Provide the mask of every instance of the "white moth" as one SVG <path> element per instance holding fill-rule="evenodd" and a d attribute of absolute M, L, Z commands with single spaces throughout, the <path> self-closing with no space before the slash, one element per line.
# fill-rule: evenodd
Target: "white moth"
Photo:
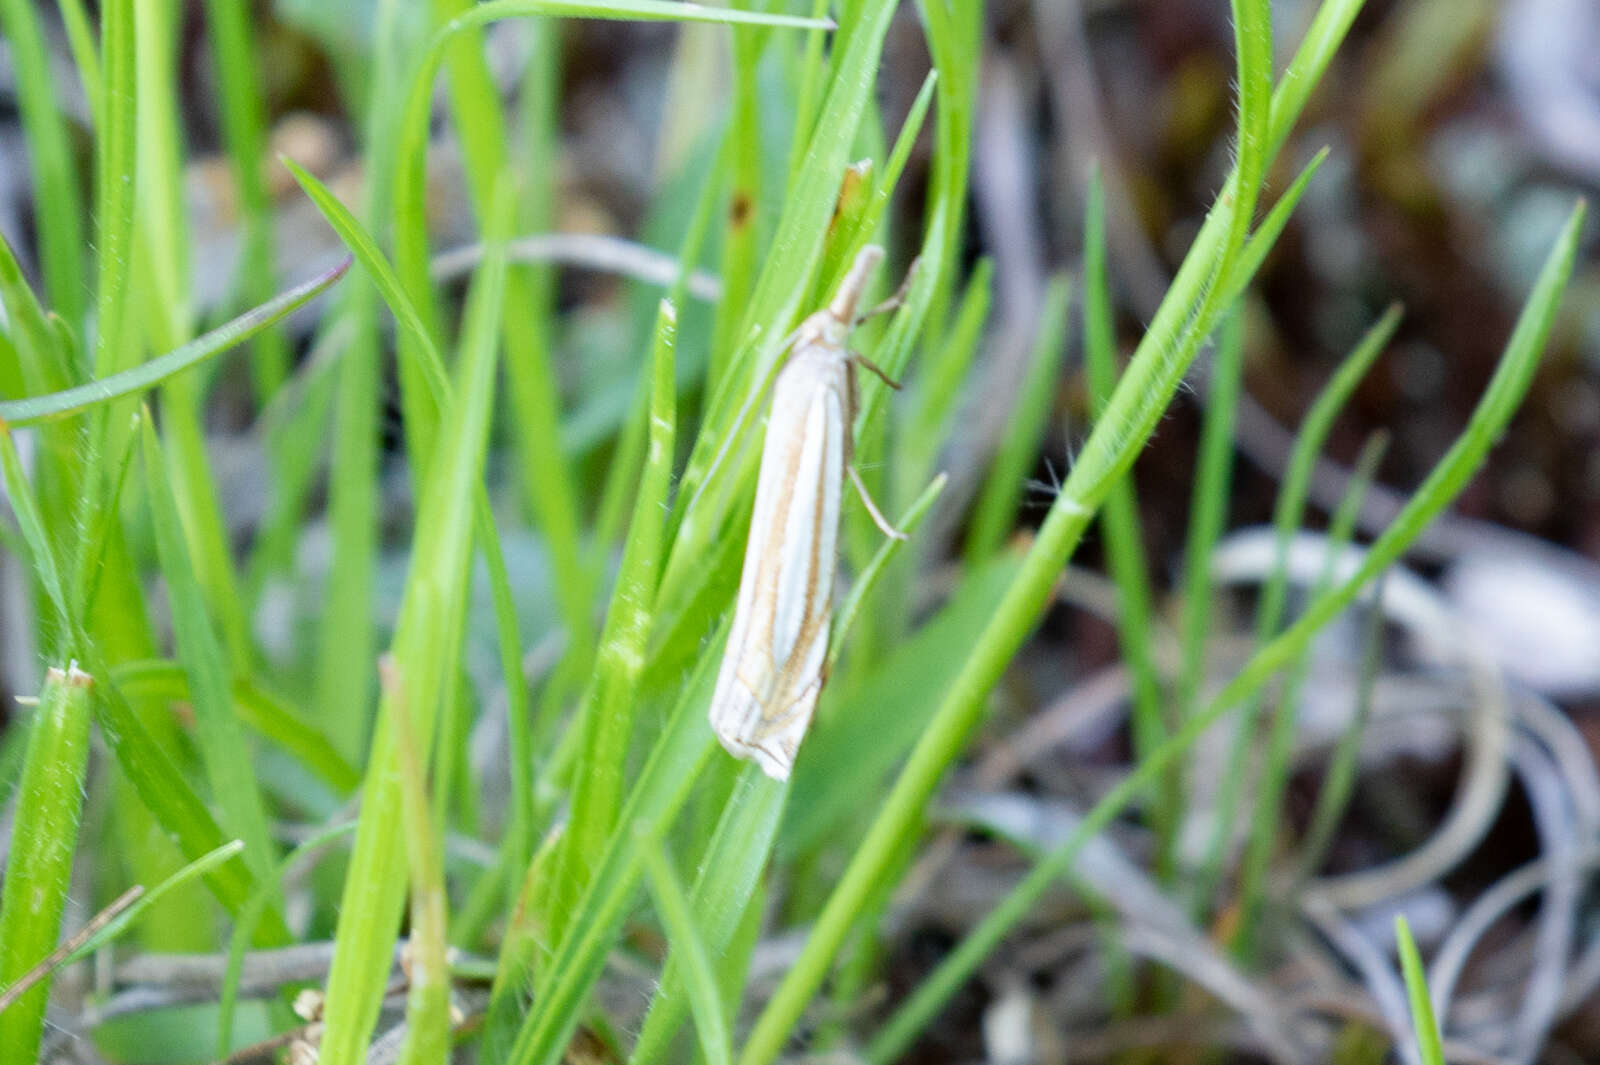
<path fill-rule="evenodd" d="M 853 420 L 857 404 L 856 365 L 861 364 L 893 384 L 879 369 L 848 349 L 848 334 L 856 323 L 857 306 L 871 273 L 883 256 L 881 247 L 864 246 L 828 307 L 810 315 L 793 334 L 790 354 L 775 381 L 750 530 L 733 623 L 709 711 L 710 723 L 722 745 L 735 757 L 752 759 L 772 778 L 787 779 L 825 680 L 843 479 L 849 474 L 874 520 L 888 536 L 905 538 L 884 520 L 851 464 Z"/>

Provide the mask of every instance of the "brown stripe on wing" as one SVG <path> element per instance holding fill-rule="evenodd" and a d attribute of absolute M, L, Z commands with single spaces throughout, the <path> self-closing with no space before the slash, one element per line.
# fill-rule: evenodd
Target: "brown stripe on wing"
<path fill-rule="evenodd" d="M 762 633 L 764 638 L 756 641 L 753 646 L 771 648 L 776 646 L 776 623 L 778 615 L 778 583 L 789 552 L 784 547 L 792 504 L 804 487 L 797 484 L 805 448 L 803 434 L 799 440 L 790 442 L 782 470 L 784 481 L 794 487 L 779 496 L 767 533 L 768 540 L 762 544 L 756 582 L 762 593 L 755 598 L 760 613 L 751 619 L 750 631 Z M 783 662 L 764 663 L 767 684 L 752 683 L 740 670 L 740 676 L 764 705 L 770 705 L 771 697 L 782 688 L 777 679 L 794 661 L 795 655 L 792 649 Z M 813 623 L 815 580 L 810 578 L 818 571 L 818 530 L 813 529 L 810 552 L 807 558 L 806 603 L 802 630 L 794 645 L 795 649 L 803 647 L 807 628 Z M 820 522 L 822 513 L 823 477 L 827 476 L 825 461 L 815 485 L 810 487 L 816 494 L 814 512 Z M 819 394 L 805 410 L 805 424 L 809 423 L 812 406 L 821 399 Z"/>
<path fill-rule="evenodd" d="M 807 664 L 815 643 L 820 639 L 825 645 L 831 620 L 832 581 L 820 582 L 813 579 L 806 582 L 806 601 L 801 630 L 794 642 L 791 652 L 778 666 L 765 702 L 766 712 L 755 734 L 765 736 L 781 730 L 801 714 L 809 714 L 826 675 L 827 665 L 825 657 L 813 676 Z M 815 525 L 809 538 L 809 551 L 806 561 L 810 575 L 816 575 L 823 566 L 822 545 L 827 540 L 821 523 L 827 519 L 824 498 L 829 480 L 842 481 L 843 471 L 838 451 L 830 449 L 823 457 L 814 489 L 816 493 L 813 510 Z M 827 391 L 818 394 L 817 402 L 826 402 Z M 776 613 L 775 609 L 771 623 L 775 632 Z M 799 688 L 799 694 L 791 698 L 788 694 Z"/>

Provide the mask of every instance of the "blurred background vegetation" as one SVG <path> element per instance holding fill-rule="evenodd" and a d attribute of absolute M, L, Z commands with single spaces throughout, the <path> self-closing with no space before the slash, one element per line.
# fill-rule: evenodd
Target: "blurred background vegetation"
<path fill-rule="evenodd" d="M 1236 9 L 1224 0 L 1013 0 L 734 8 L 835 17 L 841 34 L 686 23 L 510 19 L 456 43 L 432 98 L 420 204 L 410 201 L 405 112 L 415 67 L 439 25 L 471 4 L 396 0 L 0 0 L 0 228 L 70 365 L 101 370 L 107 282 L 126 288 L 129 349 L 156 354 L 343 263 L 355 243 L 319 191 L 369 226 L 418 308 L 414 332 L 368 261 L 246 345 L 162 386 L 159 441 L 126 401 L 62 449 L 93 454 L 91 487 L 50 473 L 52 437 L 16 433 L 74 588 L 95 587 L 102 549 L 134 558 L 128 587 L 108 581 L 94 610 L 138 613 L 129 627 L 50 611 L 24 508 L 7 507 L 0 565 L 0 772 L 9 824 L 27 823 L 28 709 L 44 665 L 95 648 L 177 772 L 246 851 L 231 889 L 186 876 L 101 958 L 57 974 L 39 1054 L 58 1061 L 268 1060 L 315 1045 L 320 1012 L 283 989 L 326 986 L 343 915 L 362 901 L 341 849 L 368 766 L 411 766 L 419 736 L 380 734 L 378 653 L 461 636 L 460 662 L 442 659 L 438 752 L 401 785 L 407 839 L 439 838 L 389 869 L 411 877 L 407 941 L 425 942 L 427 885 L 448 889 L 452 1029 L 464 1060 L 726 1060 L 696 985 L 694 942 L 703 935 L 735 1048 L 785 979 L 898 766 L 1012 579 L 1104 406 L 1085 347 L 1133 353 L 1241 154 Z M 1371 542 L 1463 434 L 1578 199 L 1600 188 L 1600 6 L 1588 0 L 1369 0 L 1264 181 L 1263 210 L 1328 148 L 1275 247 L 1173 402 L 990 701 L 988 718 L 924 818 L 910 818 L 879 895 L 861 901 L 825 995 L 779 1033 L 781 1045 L 879 1062 L 1418 1061 L 1390 926 L 1402 914 L 1421 943 L 1452 1062 L 1600 1061 L 1600 781 L 1600 275 L 1587 231 L 1531 391 L 1480 471 L 1364 601 L 1328 626 L 1233 754 L 1225 728 L 1201 737 L 1174 788 L 1106 831 L 938 1009 L 907 1031 L 895 1011 L 1153 747 L 1125 712 L 1144 701 L 1196 710 L 1280 627 L 1259 621 L 1274 594 L 1294 616 L 1335 576 L 1339 541 Z M 850 246 L 884 238 L 896 276 L 921 251 L 929 291 L 868 345 L 895 352 L 910 387 L 861 452 L 891 514 L 917 517 L 914 551 L 891 560 L 851 513 L 845 571 L 875 580 L 788 800 L 715 752 L 667 843 L 640 844 L 616 916 L 620 944 L 588 972 L 556 952 L 632 831 L 619 808 L 714 652 L 744 530 L 685 518 L 690 486 L 787 319 L 820 303 Z M 198 856 L 105 754 L 120 741 L 100 716 L 60 801 L 85 795 L 61 935 L 71 934 L 133 882 L 152 887 Z M 842 113 L 849 60 L 882 8 L 886 23 L 861 122 L 826 150 L 875 165 L 815 193 L 834 221 L 804 254 L 780 239 L 808 189 L 805 119 Z M 1309 472 L 1305 535 L 1279 557 L 1270 533 L 1296 432 L 1363 335 L 1376 345 Z M 124 156 L 140 177 L 123 246 L 106 250 L 107 86 L 125 74 L 141 104 Z M 416 588 L 467 574 L 477 505 L 487 485 L 505 571 L 475 566 L 459 633 L 427 631 Z M 373 1049 L 356 1008 L 326 1060 L 433 1060 L 413 1040 L 427 1006 L 391 992 Z M 617 572 L 661 591 L 647 666 L 610 674 Z M 501 329 L 507 372 L 485 458 L 472 459 L 474 351 L 491 358 Z M 8 286 L 3 400 L 65 388 L 16 354 L 29 319 Z M 607 740 L 564 724 L 635 702 L 610 784 L 579 785 Z M 469 474 L 448 506 L 415 460 L 419 425 Z M 1270 6 L 1278 73 L 1324 3 L 1279 0 Z M 645 414 L 677 405 L 658 497 L 651 494 Z M 665 513 L 666 558 L 638 561 L 639 498 Z M 739 885 L 714 930 L 702 921 L 720 867 Z M 440 953 L 393 969 L 390 992 L 416 991 Z M 114 536 L 74 506 L 107 486 L 101 510 L 123 515 Z M 419 578 L 419 544 L 463 563 Z M 750 307 L 777 312 L 763 339 L 740 330 Z M 719 866 L 751 832 L 752 869 Z M 0 986 L 29 968 L 14 945 Z M 675 920 L 675 877 L 694 882 Z"/>

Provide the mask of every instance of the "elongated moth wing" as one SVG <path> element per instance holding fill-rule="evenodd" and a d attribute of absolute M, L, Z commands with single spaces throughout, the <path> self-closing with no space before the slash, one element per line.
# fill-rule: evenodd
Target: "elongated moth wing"
<path fill-rule="evenodd" d="M 734 620 L 709 711 L 711 727 L 724 747 L 736 757 L 752 759 L 771 777 L 786 780 L 813 714 L 825 677 L 843 484 L 850 458 L 853 409 L 853 377 L 846 342 L 859 294 L 882 251 L 872 247 L 863 250 L 832 304 L 803 323 L 788 361 L 776 379 Z"/>
<path fill-rule="evenodd" d="M 844 476 L 847 393 L 844 364 L 834 366 L 804 350 L 796 352 L 773 386 L 772 413 L 768 426 L 738 601 L 711 704 L 711 727 L 731 755 L 751 759 L 779 781 L 787 778 L 821 692 L 833 603 L 833 584 Z"/>

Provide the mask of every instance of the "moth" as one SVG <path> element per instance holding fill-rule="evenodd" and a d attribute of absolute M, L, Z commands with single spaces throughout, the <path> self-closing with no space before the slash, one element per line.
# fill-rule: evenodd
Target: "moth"
<path fill-rule="evenodd" d="M 905 539 L 881 514 L 852 464 L 853 421 L 858 403 L 856 367 L 868 369 L 892 387 L 899 387 L 882 370 L 848 347 L 849 332 L 861 319 L 897 306 L 904 292 L 858 318 L 857 309 L 870 276 L 884 255 L 881 247 L 864 246 L 827 307 L 808 316 L 788 340 L 788 357 L 775 380 L 752 517 L 734 617 L 709 712 L 711 726 L 724 748 L 735 757 L 754 760 L 771 778 L 788 778 L 800 743 L 810 723 L 826 674 L 843 484 L 848 475 L 877 526 L 892 538 Z"/>

